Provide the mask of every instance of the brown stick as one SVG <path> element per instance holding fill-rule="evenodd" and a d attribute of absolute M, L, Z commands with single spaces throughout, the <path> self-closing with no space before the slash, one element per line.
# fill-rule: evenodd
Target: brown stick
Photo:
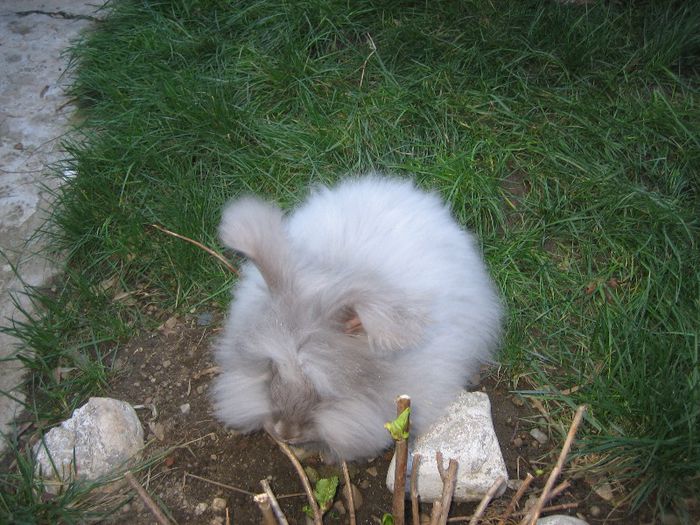
<path fill-rule="evenodd" d="M 560 504 L 544 507 L 541 511 L 541 513 L 558 511 L 570 509 L 578 507 L 579 504 L 576 502 L 572 502 L 570 503 L 566 503 Z M 527 511 L 523 510 L 525 511 L 520 511 L 513 514 L 513 516 L 520 516 L 531 513 L 528 509 Z"/>
<path fill-rule="evenodd" d="M 546 504 L 557 496 L 571 485 L 570 481 L 566 480 L 561 483 L 551 490 L 545 499 L 544 503 Z M 519 512 L 513 515 L 524 516 L 519 525 L 527 525 L 530 519 L 530 516 L 534 508 L 534 506 L 526 511 Z M 541 511 L 544 512 L 544 509 Z"/>
<path fill-rule="evenodd" d="M 440 450 L 436 451 L 436 463 L 437 467 L 440 477 L 444 484 L 446 473 L 444 466 L 443 456 Z"/>
<path fill-rule="evenodd" d="M 276 518 L 278 524 L 283 525 L 288 525 L 287 519 L 280 507 L 278 502 L 266 478 L 260 481 L 260 482 L 263 489 L 269 500 L 269 503 Z"/>
<path fill-rule="evenodd" d="M 504 525 L 507 518 L 511 515 L 520 499 L 527 489 L 531 483 L 534 478 L 533 474 L 527 473 L 526 477 L 520 485 L 513 497 L 511 499 L 505 511 L 497 524 L 498 525 Z"/>
<path fill-rule="evenodd" d="M 190 477 L 201 481 L 207 483 L 227 489 L 235 492 L 247 495 L 252 497 L 256 495 L 249 491 L 230 485 L 229 485 L 216 481 L 201 477 L 185 471 L 184 474 L 185 477 Z"/>
<path fill-rule="evenodd" d="M 166 517 L 158 506 L 151 497 L 136 479 L 130 471 L 125 472 L 125 478 L 128 482 L 136 491 L 144 503 L 154 516 L 157 522 L 161 525 L 170 525 L 170 520 Z"/>
<path fill-rule="evenodd" d="M 291 461 L 301 481 L 313 514 L 314 525 L 322 525 L 322 516 L 317 502 L 314 495 L 308 478 L 300 462 L 293 452 L 287 444 L 271 436 L 283 452 Z"/>
<path fill-rule="evenodd" d="M 553 499 L 566 489 L 570 487 L 571 481 L 565 480 L 556 487 L 550 491 L 547 498 L 545 502 L 546 503 Z"/>
<path fill-rule="evenodd" d="M 235 275 L 238 275 L 238 272 L 222 255 L 199 242 L 189 238 L 166 229 L 158 224 L 151 224 L 150 226 L 167 234 L 190 243 L 198 247 L 213 256 Z"/>
<path fill-rule="evenodd" d="M 432 525 L 436 524 L 438 521 L 442 512 L 442 507 L 441 500 L 434 501 L 432 506 L 429 524 Z M 443 463 L 443 456 L 439 449 L 436 453 L 436 464 L 439 475 L 443 483 L 443 488 L 445 483 L 446 474 Z"/>
<path fill-rule="evenodd" d="M 543 513 L 570 509 L 578 506 L 578 502 L 574 502 L 570 503 L 567 503 L 544 507 L 542 510 Z M 471 519 L 474 516 L 456 516 L 448 518 L 448 523 L 457 522 L 465 522 Z M 523 511 L 519 511 L 512 514 L 513 517 L 522 516 L 530 512 L 528 509 Z"/>
<path fill-rule="evenodd" d="M 531 516 L 529 520 L 530 525 L 535 525 L 554 483 L 561 472 L 564 463 L 572 444 L 577 430 L 581 422 L 586 409 L 586 405 L 581 405 L 577 409 L 568 433 L 556 464 L 547 480 L 544 488 L 540 497 L 532 510 Z"/>
<path fill-rule="evenodd" d="M 420 525 L 420 513 L 418 497 L 418 490 L 417 483 L 418 473 L 421 457 L 419 454 L 414 454 L 412 458 L 412 464 L 410 484 L 411 507 L 412 511 L 412 521 L 413 525 Z"/>
<path fill-rule="evenodd" d="M 395 525 L 404 525 L 405 521 L 405 512 L 404 508 L 405 502 L 406 474 L 408 454 L 408 444 L 406 439 L 399 439 L 395 445 L 395 454 L 396 458 L 395 467 L 394 487 L 392 505 L 392 511 Z M 410 406 L 410 396 L 402 395 L 396 399 L 397 407 L 397 417 Z M 407 423 L 406 430 L 410 432 L 410 415 Z"/>
<path fill-rule="evenodd" d="M 442 513 L 442 504 L 441 500 L 437 500 L 433 502 L 431 510 L 429 525 L 436 525 Z"/>
<path fill-rule="evenodd" d="M 265 493 L 254 495 L 253 499 L 260 511 L 262 515 L 262 525 L 277 525 L 273 511 L 271 505 L 269 496 Z"/>
<path fill-rule="evenodd" d="M 345 481 L 346 495 L 348 503 L 348 508 L 350 525 L 356 525 L 356 520 L 354 498 L 347 464 L 343 459 L 342 464 L 342 468 Z"/>
<path fill-rule="evenodd" d="M 451 458 L 447 469 L 443 478 L 443 490 L 439 505 L 433 505 L 433 512 L 431 515 L 431 525 L 446 525 L 448 517 L 456 483 L 456 476 L 458 468 L 458 462 Z M 438 452 L 435 459 L 442 458 L 442 454 Z"/>
<path fill-rule="evenodd" d="M 482 516 L 488 505 L 493 498 L 496 493 L 500 488 L 507 480 L 503 477 L 498 477 L 483 497 L 473 515 L 468 525 L 477 525 L 478 520 Z"/>

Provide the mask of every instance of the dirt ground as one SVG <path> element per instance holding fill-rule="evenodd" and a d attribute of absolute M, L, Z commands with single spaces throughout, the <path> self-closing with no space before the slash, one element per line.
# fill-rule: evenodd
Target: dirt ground
<path fill-rule="evenodd" d="M 139 472 L 139 479 L 175 522 L 182 524 L 225 524 L 227 510 L 232 524 L 259 523 L 260 516 L 251 495 L 261 492 L 260 479 L 267 478 L 291 524 L 303 524 L 307 521 L 302 509 L 306 502 L 300 482 L 289 461 L 265 434 L 242 435 L 226 430 L 212 414 L 208 389 L 217 371 L 210 349 L 212 337 L 216 335 L 222 322 L 221 313 L 205 312 L 166 320 L 159 329 L 134 338 L 116 354 L 114 366 L 118 371 L 104 395 L 124 400 L 136 405 L 149 442 L 145 457 L 153 459 L 150 467 Z M 529 433 L 542 415 L 529 401 L 515 397 L 492 375 L 484 380 L 481 388 L 490 395 L 495 426 L 511 480 L 524 479 L 527 473 L 539 474 L 521 502 L 537 495 L 558 456 L 560 444 L 556 438 L 541 446 Z M 385 486 L 385 478 L 392 451 L 387 451 L 378 458 L 349 464 L 352 483 L 359 489 L 362 501 L 358 509 L 358 524 L 377 524 L 383 513 L 391 511 L 391 494 Z M 576 479 L 551 505 L 576 503 L 578 507 L 558 512 L 577 515 L 592 524 L 610 520 L 619 523 L 644 523 L 640 518 L 633 519 L 613 511 L 611 504 L 591 490 L 590 480 Z M 111 523 L 150 524 L 155 521 L 139 497 L 134 496 L 110 518 Z M 511 488 L 489 506 L 484 523 L 496 523 L 514 492 Z M 338 466 L 326 465 L 314 454 L 302 460 L 305 467 L 312 467 L 322 478 L 340 474 Z M 325 523 L 347 523 L 349 518 L 339 496 L 336 506 L 325 515 Z M 453 505 L 451 516 L 470 516 L 476 504 Z M 429 504 L 423 504 L 421 513 L 430 514 Z M 515 515 L 508 523 L 517 523 L 523 517 Z"/>

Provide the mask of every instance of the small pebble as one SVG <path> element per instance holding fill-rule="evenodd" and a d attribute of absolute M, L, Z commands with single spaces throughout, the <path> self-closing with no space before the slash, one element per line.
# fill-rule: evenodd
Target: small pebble
<path fill-rule="evenodd" d="M 204 391 L 205 391 L 206 387 L 205 385 L 200 385 L 196 387 L 196 392 L 201 395 Z"/>
<path fill-rule="evenodd" d="M 517 448 L 519 448 L 523 446 L 523 441 L 520 437 L 516 437 L 513 441 L 513 445 Z"/>
<path fill-rule="evenodd" d="M 375 477 L 378 475 L 378 471 L 376 467 L 372 466 L 367 469 L 366 470 L 367 473 L 373 477 Z"/>
<path fill-rule="evenodd" d="M 227 503 L 225 499 L 220 497 L 215 497 L 212 502 L 211 508 L 215 511 L 222 511 L 226 509 Z"/>
<path fill-rule="evenodd" d="M 208 507 L 207 503 L 202 502 L 197 504 L 194 510 L 195 515 L 200 516 L 198 515 L 202 515 L 206 511 Z"/>
<path fill-rule="evenodd" d="M 589 507 L 589 512 L 591 516 L 596 518 L 600 516 L 602 512 L 601 508 L 597 505 L 593 505 Z"/>
<path fill-rule="evenodd" d="M 167 368 L 171 365 L 171 361 L 169 360 L 164 360 L 162 363 L 163 368 Z"/>
<path fill-rule="evenodd" d="M 603 482 L 594 486 L 594 492 L 600 497 L 606 501 L 610 501 L 614 498 L 612 487 L 609 482 Z"/>
<path fill-rule="evenodd" d="M 210 521 L 210 525 L 223 525 L 224 523 L 224 518 L 220 516 L 216 516 Z"/>
<path fill-rule="evenodd" d="M 517 491 L 520 487 L 522 485 L 523 481 L 519 479 L 512 479 L 507 481 L 507 488 L 511 490 Z"/>
<path fill-rule="evenodd" d="M 531 444 L 531 447 L 537 449 L 540 447 L 540 443 L 536 440 L 533 440 Z"/>
<path fill-rule="evenodd" d="M 543 445 L 547 443 L 549 439 L 547 435 L 538 428 L 532 428 L 534 429 L 530 430 L 530 435 L 534 438 L 541 444 Z"/>
<path fill-rule="evenodd" d="M 338 500 L 333 504 L 333 508 L 339 515 L 343 516 L 346 514 L 346 510 L 344 505 L 342 501 Z"/>
<path fill-rule="evenodd" d="M 165 429 L 162 423 L 149 422 L 148 425 L 151 431 L 159 441 L 163 441 L 165 437 Z"/>
<path fill-rule="evenodd" d="M 369 480 L 365 480 L 367 479 L 363 480 L 359 483 L 359 487 L 364 490 L 368 489 L 370 485 L 370 484 Z"/>
<path fill-rule="evenodd" d="M 523 407 L 525 403 L 523 399 L 517 396 L 513 396 L 511 399 L 512 403 L 516 406 L 521 407 Z"/>
<path fill-rule="evenodd" d="M 184 403 L 179 407 L 182 414 L 186 414 L 185 415 L 189 413 L 191 408 L 189 403 Z"/>

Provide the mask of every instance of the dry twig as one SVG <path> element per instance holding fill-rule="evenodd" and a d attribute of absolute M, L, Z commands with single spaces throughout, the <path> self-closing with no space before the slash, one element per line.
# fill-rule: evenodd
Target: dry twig
<path fill-rule="evenodd" d="M 412 458 L 412 464 L 410 486 L 411 505 L 412 513 L 412 519 L 413 525 L 420 525 L 420 513 L 418 497 L 418 489 L 417 485 L 418 471 L 420 465 L 421 457 L 419 454 L 414 454 Z"/>
<path fill-rule="evenodd" d="M 361 90 L 364 81 L 365 71 L 367 64 L 369 60 L 376 51 L 376 46 L 374 42 L 368 33 L 367 36 L 371 52 L 366 58 L 361 67 L 361 74 L 359 83 L 359 87 Z"/>
<path fill-rule="evenodd" d="M 343 459 L 342 463 L 342 467 L 345 483 L 346 494 L 346 498 L 348 503 L 348 507 L 350 525 L 356 525 L 355 506 L 353 493 L 347 464 Z"/>
<path fill-rule="evenodd" d="M 260 511 L 263 517 L 262 521 L 262 525 L 277 525 L 276 523 L 275 516 L 272 509 L 269 496 L 265 493 L 254 495 L 253 499 Z"/>
<path fill-rule="evenodd" d="M 526 516 L 521 523 L 530 523 L 530 525 L 535 525 L 536 521 L 540 514 L 548 497 L 554 483 L 561 472 L 564 463 L 572 444 L 577 430 L 581 422 L 586 409 L 585 404 L 578 407 L 556 464 L 549 476 L 541 495 L 531 513 Z"/>
<path fill-rule="evenodd" d="M 430 525 L 446 525 L 451 503 L 456 483 L 456 476 L 458 468 L 458 462 L 451 458 L 447 469 L 445 472 L 442 462 L 442 455 L 438 450 L 436 457 L 438 467 L 443 483 L 443 490 L 441 500 L 434 502 L 431 516 Z"/>
<path fill-rule="evenodd" d="M 549 512 L 553 512 L 557 511 L 566 510 L 578 507 L 578 502 L 572 502 L 570 503 L 566 503 L 555 505 L 549 506 L 542 508 L 541 513 Z M 514 516 L 522 516 L 530 513 L 530 510 L 522 510 L 511 515 Z"/>
<path fill-rule="evenodd" d="M 488 490 L 482 499 L 474 513 L 468 525 L 476 525 L 479 519 L 483 514 L 486 508 L 496 493 L 500 488 L 507 480 L 501 476 L 496 479 L 496 480 Z"/>
<path fill-rule="evenodd" d="M 549 501 L 557 496 L 566 489 L 570 487 L 571 481 L 565 480 L 556 487 L 550 491 L 546 499 L 545 503 L 549 502 Z"/>
<path fill-rule="evenodd" d="M 287 444 L 278 440 L 272 436 L 270 436 L 277 444 L 286 456 L 289 458 L 297 472 L 307 496 L 308 502 L 313 514 L 314 525 L 322 525 L 322 516 L 317 502 L 314 495 L 308 478 L 301 464 L 296 456 Z"/>
<path fill-rule="evenodd" d="M 394 523 L 397 525 L 404 525 L 405 515 L 404 505 L 405 501 L 406 473 L 408 454 L 408 443 L 406 439 L 400 439 L 396 441 L 395 447 L 396 453 L 394 485 L 392 507 L 392 513 L 394 517 Z M 410 396 L 402 395 L 396 399 L 397 407 L 397 417 L 410 407 Z M 410 431 L 410 415 L 406 425 L 406 431 Z"/>
<path fill-rule="evenodd" d="M 238 275 L 238 271 L 219 253 L 199 242 L 187 237 L 171 231 L 157 224 L 151 224 L 152 227 L 167 234 L 190 243 L 198 247 L 213 256 L 235 275 Z"/>
<path fill-rule="evenodd" d="M 128 482 L 136 491 L 146 506 L 151 512 L 156 520 L 161 525 L 170 525 L 170 520 L 166 517 L 158 506 L 151 497 L 136 479 L 130 471 L 126 471 L 125 478 Z"/>
<path fill-rule="evenodd" d="M 505 511 L 501 517 L 497 525 L 504 525 L 506 520 L 511 515 L 523 494 L 524 494 L 534 478 L 533 474 L 527 473 L 525 480 L 523 480 L 516 492 L 510 501 Z"/>
<path fill-rule="evenodd" d="M 266 478 L 260 481 L 260 482 L 263 489 L 269 500 L 269 503 L 276 518 L 278 524 L 283 525 L 288 525 L 287 519 L 282 511 L 276 498 Z"/>
<path fill-rule="evenodd" d="M 185 471 L 184 474 L 185 477 L 190 477 L 201 481 L 207 483 L 239 493 L 247 495 L 252 497 L 256 495 L 254 493 L 237 487 L 212 480 L 202 477 L 193 474 Z"/>

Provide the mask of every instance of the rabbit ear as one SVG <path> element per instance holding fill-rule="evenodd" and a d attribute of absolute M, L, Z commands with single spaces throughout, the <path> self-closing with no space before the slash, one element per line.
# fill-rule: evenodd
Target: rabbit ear
<path fill-rule="evenodd" d="M 379 285 L 375 282 L 365 282 L 361 279 L 347 287 L 345 291 L 336 300 L 336 304 L 343 305 L 333 310 L 332 316 L 338 329 L 347 335 L 367 335 L 371 345 L 378 349 L 391 351 L 398 350 L 418 344 L 422 338 L 428 321 L 428 306 L 426 302 L 386 286 Z"/>
<path fill-rule="evenodd" d="M 227 204 L 223 212 L 219 232 L 220 238 L 226 246 L 242 254 L 253 262 L 262 275 L 270 290 L 278 290 L 289 282 L 289 264 L 287 254 L 287 240 L 284 229 L 282 210 L 277 207 L 254 197 L 245 197 Z"/>

